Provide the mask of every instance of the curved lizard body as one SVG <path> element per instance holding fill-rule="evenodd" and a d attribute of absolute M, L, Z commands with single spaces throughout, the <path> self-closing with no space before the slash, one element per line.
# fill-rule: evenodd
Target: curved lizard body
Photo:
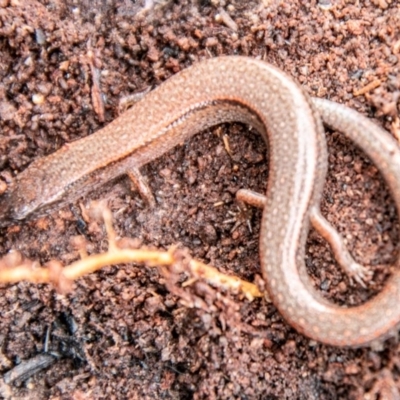
<path fill-rule="evenodd" d="M 292 326 L 311 338 L 328 344 L 344 346 L 362 346 L 385 336 L 400 322 L 400 271 L 396 271 L 380 294 L 361 306 L 351 308 L 339 307 L 325 300 L 313 287 L 304 266 L 304 251 L 310 220 L 319 222 L 319 204 L 327 168 L 327 153 L 324 133 L 317 109 L 326 123 L 336 129 L 343 130 L 377 162 L 394 195 L 397 206 L 400 211 L 400 175 L 400 152 L 388 135 L 360 115 L 334 103 L 316 99 L 311 101 L 293 80 L 278 69 L 263 62 L 243 57 L 222 57 L 199 63 L 173 76 L 109 125 L 92 135 L 67 145 L 53 154 L 35 161 L 17 177 L 5 195 L 0 198 L 0 225 L 44 214 L 50 209 L 71 202 L 101 184 L 120 175 L 133 171 L 161 155 L 188 137 L 211 126 L 227 121 L 240 121 L 255 127 L 268 143 L 270 151 L 270 169 L 267 194 L 260 235 L 260 255 L 262 271 L 271 297 L 276 306 Z M 350 136 L 348 129 L 357 126 L 361 120 L 363 130 L 371 133 L 374 138 L 384 136 L 378 147 L 369 146 L 367 136 Z"/>

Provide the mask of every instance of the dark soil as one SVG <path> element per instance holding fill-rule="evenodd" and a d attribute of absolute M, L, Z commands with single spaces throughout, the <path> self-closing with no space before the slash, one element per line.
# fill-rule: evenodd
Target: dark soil
<path fill-rule="evenodd" d="M 230 54 L 237 54 L 264 59 L 290 74 L 312 95 L 344 103 L 374 120 L 394 135 L 399 136 L 400 50 L 400 5 L 395 0 L 255 1 L 164 1 L 145 7 L 140 1 L 106 0 L 0 0 L 0 178 L 7 183 L 35 159 L 53 152 L 64 144 L 92 133 L 119 116 L 120 103 L 126 96 L 157 86 L 173 74 L 202 59 Z M 208 308 L 188 308 L 166 289 L 165 281 L 155 268 L 128 265 L 111 267 L 79 279 L 70 295 L 58 295 L 52 286 L 21 283 L 0 288 L 0 371 L 3 375 L 20 363 L 42 353 L 46 332 L 50 332 L 49 351 L 58 353 L 61 357 L 26 380 L 0 384 L 0 397 L 18 399 L 326 399 L 378 399 L 378 394 L 367 393 L 386 378 L 392 387 L 400 387 L 399 343 L 396 337 L 388 340 L 379 347 L 350 350 L 317 344 L 294 331 L 267 300 L 250 301 L 199 282 L 186 290 L 203 299 Z M 268 168 L 265 146 L 258 134 L 236 123 L 203 132 L 142 169 L 158 201 L 155 211 L 150 210 L 125 178 L 98 190 L 80 202 L 84 205 L 97 198 L 107 199 L 115 219 L 115 227 L 120 236 L 136 238 L 143 245 L 166 249 L 174 243 L 189 249 L 192 256 L 249 281 L 259 281 L 258 236 L 261 212 L 254 210 L 251 217 L 252 234 L 244 223 L 232 232 L 233 223 L 223 223 L 238 211 L 234 192 L 243 187 L 265 192 Z M 394 204 L 376 167 L 340 133 L 328 131 L 329 171 L 321 209 L 344 236 L 354 257 L 374 271 L 374 281 L 365 290 L 351 284 L 336 265 L 328 245 L 312 230 L 309 236 L 306 261 L 315 283 L 327 298 L 340 304 L 357 305 L 374 295 L 382 286 L 390 264 L 397 258 L 399 229 Z M 78 203 L 38 220 L 3 229 L 0 233 L 0 256 L 13 249 L 41 263 L 56 259 L 66 265 L 79 257 L 73 243 L 78 235 L 84 235 L 90 243 L 91 254 L 107 249 L 107 238 L 101 224 L 82 225 Z M 93 101 L 93 68 L 100 72 L 100 96 L 105 106 L 104 114 Z M 233 157 L 227 155 L 221 135 L 228 134 Z M 228 13 L 236 25 L 216 14 Z M 367 87 L 358 97 L 353 93 Z"/>

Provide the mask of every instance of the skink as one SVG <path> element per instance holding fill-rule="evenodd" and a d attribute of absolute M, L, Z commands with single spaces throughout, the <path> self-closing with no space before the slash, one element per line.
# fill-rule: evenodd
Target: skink
<path fill-rule="evenodd" d="M 324 299 L 313 287 L 304 264 L 305 243 L 310 223 L 329 240 L 340 263 L 356 276 L 362 274 L 363 268 L 356 263 L 343 247 L 339 236 L 319 212 L 319 204 L 327 168 L 327 150 L 320 115 L 326 124 L 343 132 L 367 153 L 377 165 L 389 185 L 400 216 L 400 152 L 395 141 L 384 131 L 359 114 L 343 106 L 324 100 L 309 98 L 292 79 L 278 69 L 264 62 L 242 57 L 221 57 L 199 63 L 177 74 L 161 85 L 121 116 L 95 134 L 67 145 L 53 154 L 35 161 L 17 177 L 0 201 L 0 222 L 3 226 L 13 221 L 42 215 L 51 209 L 71 202 L 105 182 L 125 173 L 137 172 L 138 168 L 156 158 L 187 138 L 216 124 L 232 121 L 239 121 L 255 127 L 267 142 L 270 150 L 270 169 L 260 234 L 260 253 L 261 267 L 271 299 L 286 320 L 296 329 L 311 338 L 324 343 L 340 346 L 362 346 L 386 337 L 397 327 L 400 321 L 400 269 L 396 269 L 381 292 L 363 305 L 349 308 L 338 306 Z"/>

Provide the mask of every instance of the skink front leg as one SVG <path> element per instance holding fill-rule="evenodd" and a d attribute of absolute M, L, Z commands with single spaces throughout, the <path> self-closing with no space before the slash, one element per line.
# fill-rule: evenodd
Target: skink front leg
<path fill-rule="evenodd" d="M 137 189 L 142 198 L 146 201 L 150 208 L 154 208 L 156 203 L 152 192 L 148 185 L 146 180 L 144 176 L 140 173 L 139 169 L 135 168 L 130 168 L 126 173 L 128 177 L 132 183 L 135 189 Z"/>

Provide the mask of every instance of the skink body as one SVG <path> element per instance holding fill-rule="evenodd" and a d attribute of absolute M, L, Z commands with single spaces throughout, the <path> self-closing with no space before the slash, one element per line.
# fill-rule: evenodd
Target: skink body
<path fill-rule="evenodd" d="M 261 266 L 269 294 L 278 309 L 293 327 L 311 338 L 329 344 L 343 346 L 361 346 L 387 336 L 400 322 L 400 269 L 396 270 L 380 294 L 361 306 L 349 308 L 337 306 L 324 299 L 313 287 L 304 265 L 304 251 L 312 210 L 318 209 L 327 167 L 327 151 L 320 115 L 326 124 L 342 131 L 362 147 L 377 164 L 388 183 L 400 213 L 400 153 L 394 141 L 383 131 L 358 114 L 344 107 L 327 101 L 309 98 L 292 79 L 276 68 L 263 62 L 243 57 L 222 57 L 199 63 L 177 74 L 161 85 L 120 117 L 93 135 L 67 145 L 53 154 L 35 161 L 17 177 L 6 194 L 0 200 L 0 219 L 3 224 L 48 212 L 50 208 L 71 202 L 103 183 L 151 161 L 195 133 L 222 122 L 239 121 L 255 127 L 269 144 L 270 170 L 260 235 L 260 252 Z M 372 144 L 368 132 L 378 139 L 378 144 Z"/>

